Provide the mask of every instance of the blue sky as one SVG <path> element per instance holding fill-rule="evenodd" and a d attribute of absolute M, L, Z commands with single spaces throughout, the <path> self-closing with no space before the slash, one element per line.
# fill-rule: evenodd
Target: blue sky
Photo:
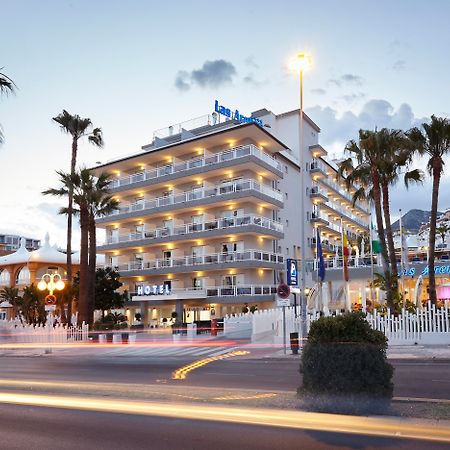
<path fill-rule="evenodd" d="M 56 201 L 39 195 L 43 189 L 57 184 L 55 169 L 69 169 L 70 145 L 68 137 L 61 134 L 51 119 L 63 109 L 88 117 L 104 131 L 106 146 L 101 151 L 82 144 L 78 163 L 88 165 L 139 150 L 140 146 L 150 142 L 154 130 L 211 112 L 215 98 L 246 113 L 264 107 L 278 113 L 298 107 L 297 81 L 286 68 L 289 57 L 299 51 L 308 50 L 313 56 L 313 68 L 305 77 L 305 109 L 322 129 L 321 143 L 332 153 L 339 154 L 347 140 L 354 137 L 360 127 L 386 126 L 408 128 L 433 114 L 450 116 L 449 63 L 448 57 L 450 3 L 446 1 L 303 1 L 214 2 L 196 1 L 25 1 L 1 2 L 3 46 L 0 57 L 0 66 L 18 85 L 17 95 L 0 98 L 0 119 L 6 140 L 0 151 L 2 165 L 0 209 L 0 230 L 42 238 L 47 230 L 58 244 L 64 245 L 64 219 L 56 216 Z M 428 208 L 430 190 L 429 183 L 406 194 L 399 188 L 393 197 L 393 209 Z M 221 73 L 205 70 L 205 62 L 221 61 L 225 64 Z M 178 76 L 190 87 L 182 91 L 174 84 Z M 442 194 L 441 209 L 450 206 Z M 450 187 L 447 174 L 443 181 Z"/>

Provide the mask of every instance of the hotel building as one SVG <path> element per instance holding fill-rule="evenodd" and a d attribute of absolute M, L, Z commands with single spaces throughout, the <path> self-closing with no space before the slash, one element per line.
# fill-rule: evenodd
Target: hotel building
<path fill-rule="evenodd" d="M 343 224 L 351 238 L 368 230 L 369 214 L 365 205 L 352 206 L 351 193 L 336 181 L 337 166 L 326 159 L 327 153 L 318 143 L 319 129 L 309 117 L 304 114 L 304 129 L 305 191 L 300 193 L 299 110 L 277 115 L 264 109 L 251 114 L 254 121 L 242 123 L 233 118 L 224 120 L 218 113 L 155 132 L 153 140 L 138 153 L 97 166 L 96 173 L 107 171 L 115 176 L 110 189 L 120 201 L 120 210 L 97 220 L 97 226 L 106 230 L 106 242 L 98 247 L 98 252 L 104 254 L 106 264 L 119 270 L 124 287 L 130 293 L 129 314 L 140 311 L 146 324 L 158 325 L 175 311 L 184 322 L 222 317 L 226 314 L 242 312 L 243 306 L 265 308 L 274 306 L 276 286 L 284 277 L 287 258 L 300 259 L 300 220 L 306 223 L 305 235 L 307 260 L 312 261 L 315 253 L 315 227 L 321 227 L 324 252 L 329 256 L 335 256 L 341 237 Z M 305 196 L 305 216 L 300 212 L 300 194 Z M 307 285 L 314 286 L 313 271 L 308 271 Z"/>

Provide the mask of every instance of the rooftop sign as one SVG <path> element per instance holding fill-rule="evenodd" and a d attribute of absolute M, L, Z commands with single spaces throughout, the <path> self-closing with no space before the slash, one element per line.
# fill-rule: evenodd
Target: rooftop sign
<path fill-rule="evenodd" d="M 214 107 L 215 112 L 224 116 L 242 123 L 255 123 L 261 127 L 264 125 L 261 119 L 249 116 L 245 116 L 241 114 L 238 109 L 234 111 L 224 106 L 219 104 L 218 100 L 215 100 L 215 109 Z"/>

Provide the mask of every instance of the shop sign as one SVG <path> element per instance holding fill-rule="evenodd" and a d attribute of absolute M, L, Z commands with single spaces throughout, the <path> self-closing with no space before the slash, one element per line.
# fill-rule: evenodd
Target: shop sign
<path fill-rule="evenodd" d="M 428 276 L 429 274 L 429 270 L 428 265 L 421 270 L 419 269 L 421 268 L 411 267 L 402 271 L 397 275 L 401 276 L 413 276 L 417 275 Z M 446 265 L 448 266 L 435 266 L 435 275 L 450 275 L 450 265 Z"/>
<path fill-rule="evenodd" d="M 171 290 L 168 284 L 163 284 L 161 285 L 143 285 L 137 286 L 137 295 L 140 296 L 147 295 L 145 296 L 152 295 L 171 295 Z"/>
<path fill-rule="evenodd" d="M 224 106 L 219 104 L 218 100 L 215 100 L 215 112 L 231 119 L 244 123 L 255 123 L 262 127 L 263 123 L 261 119 L 253 117 L 245 116 L 241 114 L 237 108 L 234 112 L 230 109 Z"/>

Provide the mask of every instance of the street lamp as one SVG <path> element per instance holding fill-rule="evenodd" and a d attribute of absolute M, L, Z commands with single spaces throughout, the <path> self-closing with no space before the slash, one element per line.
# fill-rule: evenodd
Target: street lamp
<path fill-rule="evenodd" d="M 66 284 L 62 281 L 62 277 L 58 273 L 50 274 L 47 273 L 42 276 L 41 280 L 37 286 L 40 291 L 49 290 L 49 295 L 45 296 L 45 301 L 46 305 L 54 305 L 56 302 L 56 296 L 52 293 L 56 290 L 60 290 L 64 289 L 65 285 Z"/>
<path fill-rule="evenodd" d="M 302 339 L 306 335 L 306 285 L 305 281 L 306 277 L 306 264 L 305 241 L 305 177 L 306 173 L 305 168 L 304 145 L 303 122 L 303 71 L 308 69 L 311 65 L 311 56 L 305 53 L 300 53 L 291 59 L 289 65 L 290 69 L 299 75 L 299 93 L 300 107 L 299 140 L 300 176 L 301 174 L 300 185 L 301 192 L 300 199 L 300 212 L 301 216 L 300 225 L 301 262 L 300 267 L 300 284 L 301 288 L 300 292 L 301 314 L 301 323 Z"/>

